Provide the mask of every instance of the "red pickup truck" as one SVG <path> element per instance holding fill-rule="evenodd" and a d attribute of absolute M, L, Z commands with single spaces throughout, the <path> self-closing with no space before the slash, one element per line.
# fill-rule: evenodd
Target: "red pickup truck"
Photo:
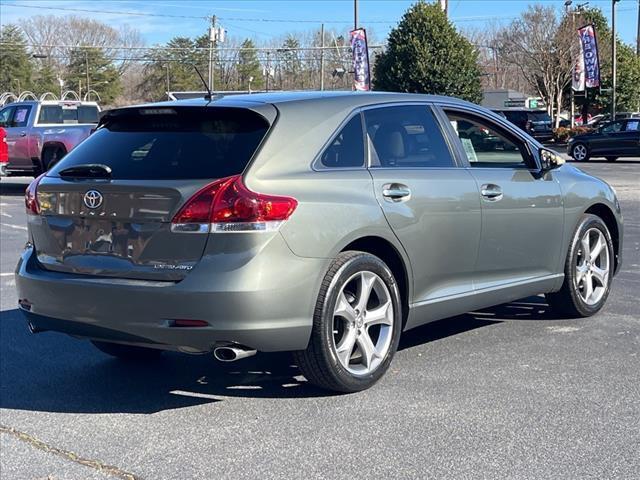
<path fill-rule="evenodd" d="M 0 129 L 4 130 L 8 158 L 3 162 L 1 157 L 2 147 L 0 147 L 0 176 L 36 176 L 45 171 L 91 134 L 99 122 L 100 109 L 96 102 L 60 101 L 23 101 L 6 105 L 0 112 Z"/>

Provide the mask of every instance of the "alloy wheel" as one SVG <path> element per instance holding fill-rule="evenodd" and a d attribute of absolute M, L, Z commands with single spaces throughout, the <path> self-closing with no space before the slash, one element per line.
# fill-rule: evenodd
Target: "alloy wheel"
<path fill-rule="evenodd" d="M 579 144 L 573 148 L 573 156 L 575 160 L 581 161 L 585 159 L 587 155 L 587 150 L 585 145 Z"/>
<path fill-rule="evenodd" d="M 349 278 L 342 287 L 339 293 L 333 313 L 333 347 L 341 365 L 352 374 L 358 376 L 368 375 L 377 369 L 387 355 L 391 344 L 394 318 L 394 309 L 391 295 L 387 286 L 378 275 L 370 271 L 360 271 Z"/>
<path fill-rule="evenodd" d="M 610 261 L 608 244 L 604 235 L 598 228 L 591 228 L 585 232 L 581 239 L 576 261 L 575 270 L 575 286 L 582 300 L 588 305 L 595 305 L 601 300 L 607 289 L 609 278 Z"/>

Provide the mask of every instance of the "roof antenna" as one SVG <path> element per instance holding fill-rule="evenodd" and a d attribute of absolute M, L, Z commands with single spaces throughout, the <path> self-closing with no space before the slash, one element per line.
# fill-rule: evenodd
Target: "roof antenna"
<path fill-rule="evenodd" d="M 193 67 L 201 80 L 207 92 L 204 97 L 205 100 L 211 101 L 213 97 L 212 90 L 211 92 L 210 88 L 195 64 L 193 64 Z"/>

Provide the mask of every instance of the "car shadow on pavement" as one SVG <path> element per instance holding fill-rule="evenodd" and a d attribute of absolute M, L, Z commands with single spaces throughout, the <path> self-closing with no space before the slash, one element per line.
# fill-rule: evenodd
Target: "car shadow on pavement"
<path fill-rule="evenodd" d="M 0 196 L 24 196 L 26 189 L 28 185 L 24 183 L 14 183 L 10 182 L 4 179 L 0 182 Z"/>
<path fill-rule="evenodd" d="M 262 353 L 250 358 L 228 364 L 217 362 L 210 355 L 196 356 L 167 352 L 156 361 L 144 364 L 126 363 L 109 357 L 93 348 L 89 342 L 75 340 L 65 335 L 49 332 L 33 335 L 29 333 L 18 309 L 0 312 L 0 408 L 34 411 L 74 413 L 150 413 L 222 401 L 229 397 L 278 398 L 329 396 L 333 394 L 307 384 L 288 353 Z M 506 320 L 549 320 L 554 319 L 539 296 L 525 300 L 438 321 L 413 330 L 401 339 L 400 350 L 439 340 Z"/>

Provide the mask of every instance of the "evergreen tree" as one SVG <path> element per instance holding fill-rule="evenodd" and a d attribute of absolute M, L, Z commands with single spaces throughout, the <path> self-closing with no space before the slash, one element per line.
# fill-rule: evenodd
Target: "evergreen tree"
<path fill-rule="evenodd" d="M 251 85 L 251 89 L 261 89 L 263 86 L 263 79 L 262 70 L 253 41 L 249 39 L 245 39 L 241 45 L 241 49 L 239 53 L 238 75 L 240 82 L 240 87 L 243 89 L 249 89 L 249 81 L 252 76 Z"/>
<path fill-rule="evenodd" d="M 27 50 L 26 43 L 23 33 L 17 26 L 9 24 L 2 27 L 0 31 L 0 40 L 3 44 L 0 48 L 0 92 L 11 91 L 17 95 L 22 91 L 29 90 L 33 87 L 31 83 L 32 67 L 31 58 Z"/>
<path fill-rule="evenodd" d="M 81 91 L 83 100 L 87 89 L 87 69 L 88 67 L 89 87 L 92 91 L 97 92 L 100 97 L 100 102 L 104 105 L 110 105 L 121 92 L 120 76 L 117 69 L 105 55 L 101 49 L 95 48 L 78 48 L 71 50 L 70 61 L 67 71 L 66 80 L 67 87 L 76 91 Z M 90 97 L 93 101 L 98 99 L 94 95 Z"/>
<path fill-rule="evenodd" d="M 481 71 L 478 62 L 478 53 L 471 43 L 462 35 L 455 28 L 449 21 L 439 5 L 419 1 L 407 11 L 397 27 L 391 31 L 386 51 L 376 57 L 374 68 L 374 86 L 378 90 L 438 94 L 458 97 L 474 102 L 480 102 L 482 98 Z"/>

